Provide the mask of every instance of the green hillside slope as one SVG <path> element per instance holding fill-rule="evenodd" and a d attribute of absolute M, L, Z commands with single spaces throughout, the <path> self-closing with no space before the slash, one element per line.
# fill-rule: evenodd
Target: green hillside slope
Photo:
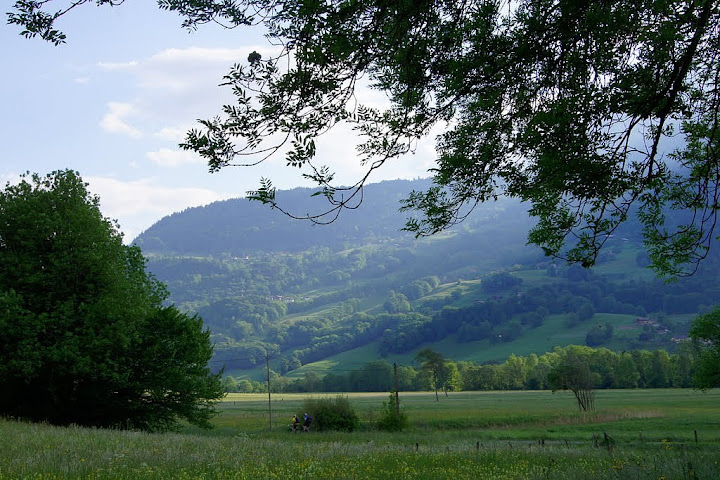
<path fill-rule="evenodd" d="M 430 238 L 416 239 L 401 230 L 405 215 L 398 213 L 399 200 L 413 189 L 422 188 L 423 182 L 393 181 L 368 186 L 362 207 L 342 214 L 338 221 L 325 227 L 292 220 L 275 211 L 245 200 L 230 200 L 180 212 L 162 220 L 135 239 L 149 259 L 149 269 L 170 288 L 171 300 L 183 308 L 198 312 L 211 330 L 216 345 L 213 363 L 238 376 L 258 376 L 268 354 L 274 371 L 295 376 L 307 371 L 342 372 L 382 358 L 408 365 L 418 349 L 430 346 L 456 361 L 499 362 L 511 354 L 541 353 L 557 345 L 586 344 L 620 350 L 634 348 L 674 348 L 695 315 L 720 301 L 720 290 L 713 279 L 717 256 L 710 256 L 696 275 L 669 284 L 656 279 L 646 267 L 646 257 L 631 225 L 608 240 L 596 267 L 589 271 L 544 257 L 538 249 L 526 245 L 526 234 L 532 223 L 521 204 L 507 200 L 480 205 L 461 226 Z M 299 209 L 312 209 L 307 192 L 300 189 L 278 193 L 293 199 Z"/>

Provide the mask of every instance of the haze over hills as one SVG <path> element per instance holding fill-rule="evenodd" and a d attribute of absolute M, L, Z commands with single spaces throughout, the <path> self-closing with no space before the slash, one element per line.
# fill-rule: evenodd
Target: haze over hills
<path fill-rule="evenodd" d="M 381 358 L 409 364 L 418 349 L 429 346 L 455 360 L 502 361 L 510 354 L 544 353 L 557 345 L 589 344 L 617 349 L 673 347 L 687 331 L 689 320 L 720 300 L 720 290 L 712 273 L 717 261 L 717 247 L 696 275 L 671 284 L 655 279 L 649 270 L 638 232 L 631 224 L 609 239 L 596 267 L 586 270 L 544 257 L 538 248 L 526 245 L 526 236 L 533 223 L 519 202 L 506 199 L 479 205 L 466 221 L 447 232 L 419 240 L 401 229 L 408 215 L 397 211 L 401 200 L 413 189 L 423 189 L 428 181 L 395 181 L 368 185 L 360 208 L 343 212 L 335 223 L 323 226 L 290 219 L 274 209 L 243 199 L 227 200 L 173 214 L 159 221 L 135 240 L 149 259 L 149 269 L 170 288 L 171 300 L 186 310 L 197 311 L 211 330 L 216 346 L 214 362 L 235 375 L 250 375 L 270 355 L 275 372 L 292 375 L 315 368 L 320 371 L 347 370 Z M 278 201 L 299 213 L 314 212 L 323 207 L 307 188 L 278 192 Z M 638 324 L 637 317 L 651 319 Z"/>
<path fill-rule="evenodd" d="M 395 181 L 371 185 L 362 200 L 362 205 L 356 210 L 343 212 L 335 221 L 328 225 L 316 225 L 309 221 L 292 220 L 280 212 L 260 203 L 242 198 L 216 202 L 204 207 L 190 208 L 165 218 L 154 225 L 136 239 L 145 252 L 164 254 L 171 253 L 208 255 L 239 254 L 262 251 L 297 252 L 320 246 L 336 246 L 343 243 L 357 245 L 380 239 L 408 239 L 412 235 L 399 231 L 405 223 L 406 215 L 398 211 L 400 199 L 405 197 L 412 189 L 424 188 L 429 185 L 429 181 Z M 327 208 L 327 202 L 321 196 L 311 197 L 313 190 L 304 188 L 276 192 L 278 202 L 298 215 L 319 212 Z"/>

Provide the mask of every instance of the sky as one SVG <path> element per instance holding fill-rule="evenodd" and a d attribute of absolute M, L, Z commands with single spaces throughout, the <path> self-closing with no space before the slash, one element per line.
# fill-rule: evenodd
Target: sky
<path fill-rule="evenodd" d="M 100 201 L 102 215 L 118 221 L 127 243 L 166 215 L 227 198 L 243 197 L 248 190 L 258 189 L 260 177 L 269 177 L 278 190 L 307 185 L 295 169 L 288 168 L 280 156 L 253 168 L 227 168 L 211 175 L 203 159 L 177 146 L 198 120 L 220 114 L 222 105 L 234 100 L 228 89 L 218 86 L 233 63 L 245 62 L 250 51 L 268 54 L 272 49 L 259 28 L 225 29 L 217 25 L 207 25 L 192 33 L 180 27 L 182 19 L 173 13 L 159 10 L 155 2 L 131 0 L 118 7 L 97 7 L 91 2 L 62 17 L 57 27 L 67 35 L 67 43 L 57 46 L 39 39 L 23 39 L 17 26 L 0 23 L 0 154 L 0 186 L 16 182 L 24 171 L 42 175 L 67 168 L 78 171 Z M 336 171 L 337 184 L 352 185 L 365 172 L 356 157 L 351 133 L 339 130 L 328 133 L 318 145 L 317 165 L 328 165 Z M 370 178 L 371 182 L 400 178 L 408 179 L 427 177 L 435 156 L 431 138 L 419 145 L 415 153 L 385 165 Z M 367 104 L 382 104 L 380 92 L 364 92 Z"/>

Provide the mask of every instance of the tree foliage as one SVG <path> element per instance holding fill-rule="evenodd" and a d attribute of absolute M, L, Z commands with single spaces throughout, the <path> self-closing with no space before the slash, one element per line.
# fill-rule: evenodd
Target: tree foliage
<path fill-rule="evenodd" d="M 694 379 L 694 386 L 704 390 L 720 386 L 720 307 L 716 307 L 712 311 L 697 317 L 694 321 L 689 334 L 692 338 L 700 343 L 701 353 L 696 365 L 696 371 Z"/>
<path fill-rule="evenodd" d="M 354 431 L 359 425 L 359 417 L 347 396 L 339 395 L 334 398 L 310 398 L 305 400 L 302 407 L 305 412 L 312 417 L 312 429 L 320 431 L 327 431 L 332 430 L 350 432 Z"/>
<path fill-rule="evenodd" d="M 389 396 L 389 401 L 383 403 L 380 417 L 377 423 L 378 429 L 383 431 L 396 432 L 401 431 L 408 427 L 409 421 L 407 414 L 404 409 L 400 405 L 399 396 L 396 396 L 396 392 L 391 392 Z"/>
<path fill-rule="evenodd" d="M 614 332 L 614 328 L 611 324 L 607 323 L 605 324 L 598 324 L 592 327 L 586 336 L 585 343 L 587 345 L 593 347 L 600 345 L 608 341 L 612 338 Z"/>
<path fill-rule="evenodd" d="M 0 414 L 64 424 L 129 427 L 151 430 L 165 430 L 178 426 L 178 418 L 206 427 L 213 412 L 213 401 L 223 396 L 220 375 L 209 372 L 207 364 L 212 355 L 212 347 L 201 320 L 162 303 L 167 296 L 166 288 L 145 271 L 145 259 L 137 247 L 123 245 L 122 236 L 115 225 L 103 217 L 99 209 L 99 199 L 89 194 L 81 178 L 74 171 L 58 171 L 45 176 L 24 176 L 19 184 L 6 186 L 0 193 L 0 327 L 3 334 L 0 355 Z"/>
<path fill-rule="evenodd" d="M 687 388 L 699 385 L 693 383 L 701 352 L 688 341 L 677 346 L 675 354 L 662 350 L 633 350 L 620 353 L 602 347 L 598 348 L 576 345 L 555 348 L 542 354 L 532 354 L 525 356 L 510 355 L 504 362 L 479 364 L 471 361 L 455 361 L 446 358 L 445 364 L 455 377 L 456 389 L 464 391 L 491 390 L 560 390 L 570 383 L 577 384 L 579 377 L 589 391 L 588 396 L 601 389 L 672 388 Z M 326 374 L 319 382 L 316 375 L 312 381 L 322 392 L 370 392 L 367 375 L 356 377 L 357 370 L 343 375 L 339 372 Z M 429 380 L 429 374 L 419 367 L 407 366 L 398 366 L 398 391 L 427 391 L 433 388 Z M 310 392 L 307 376 L 303 378 L 276 377 L 272 384 L 273 392 Z M 236 390 L 243 392 L 267 392 L 267 383 L 244 380 L 237 383 Z M 390 406 L 384 401 L 382 415 L 392 416 L 397 412 L 392 398 Z M 366 373 L 377 372 L 377 362 L 370 362 L 361 370 Z M 391 383 L 393 378 L 387 378 L 387 383 Z"/>
<path fill-rule="evenodd" d="M 263 57 L 255 51 L 231 69 L 223 81 L 237 97 L 235 104 L 223 106 L 223 114 L 201 122 L 202 127 L 189 133 L 183 145 L 206 158 L 212 171 L 235 165 L 253 165 L 283 151 L 289 167 L 301 167 L 303 176 L 316 182 L 331 205 L 327 212 L 307 216 L 317 222 L 331 222 L 343 208 L 356 208 L 361 198 L 360 191 L 374 170 L 409 151 L 434 128 L 440 128 L 433 187 L 409 195 L 404 207 L 421 215 L 410 219 L 406 228 L 420 235 L 436 233 L 463 219 L 476 204 L 506 195 L 529 201 L 538 222 L 528 238 L 549 253 L 587 266 L 594 264 L 601 247 L 619 225 L 635 213 L 644 225 L 648 251 L 657 272 L 674 275 L 691 271 L 706 254 L 713 232 L 718 204 L 720 76 L 720 12 L 718 0 L 626 0 L 603 2 L 565 0 L 381 1 L 215 0 L 158 0 L 159 7 L 184 15 L 184 27 L 192 28 L 213 21 L 228 25 L 263 24 L 270 42 L 281 47 L 277 56 Z M 334 186 L 332 170 L 315 164 L 317 137 L 343 123 L 358 133 L 358 160 L 367 167 L 366 174 L 350 187 Z M 52 25 L 68 10 L 50 11 L 52 3 L 19 0 L 9 14 L 9 22 L 22 25 L 26 36 L 38 35 L 57 43 L 65 39 Z M 357 94 L 366 85 L 385 93 L 389 102 L 385 108 L 362 105 Z M 278 207 L 271 180 L 265 179 L 251 197 Z M 98 0 L 98 4 L 122 3 L 114 0 Z"/>
<path fill-rule="evenodd" d="M 505 264 L 492 244 L 508 246 L 511 241 L 501 234 L 490 234 L 472 218 L 467 225 L 478 228 L 449 238 L 437 238 L 409 246 L 394 238 L 381 247 L 365 244 L 363 238 L 349 244 L 340 238 L 324 247 L 301 253 L 272 250 L 233 254 L 173 256 L 155 249 L 148 265 L 171 288 L 173 301 L 184 307 L 196 309 L 214 334 L 216 361 L 232 369 L 251 369 L 264 362 L 267 349 L 278 362 L 271 367 L 281 374 L 310 362 L 364 345 L 383 356 L 413 352 L 433 342 L 472 342 L 485 340 L 495 344 L 522 341 L 535 329 L 559 314 L 586 333 L 603 318 L 589 319 L 594 312 L 614 314 L 649 317 L 659 325 L 613 337 L 614 349 L 665 348 L 672 352 L 676 345 L 671 339 L 688 334 L 689 316 L 696 316 L 719 299 L 714 279 L 720 260 L 720 249 L 713 252 L 694 276 L 670 283 L 655 278 L 639 279 L 637 274 L 643 272 L 624 261 L 628 252 L 632 255 L 639 244 L 616 236 L 609 244 L 617 258 L 611 262 L 612 269 L 623 274 L 609 276 L 601 269 L 586 270 L 579 266 L 554 266 L 546 271 L 551 277 L 530 279 L 522 272 L 547 267 L 537 250 L 524 256 L 521 243 L 507 255 Z M 382 313 L 382 300 L 393 290 L 400 293 L 435 274 L 443 278 L 441 289 L 412 301 L 413 311 L 396 314 Z M 526 278 L 522 284 L 487 298 L 484 294 L 486 280 L 492 282 L 493 274 L 485 275 L 490 261 L 500 271 L 510 271 L 510 279 Z M 186 232 L 206 228 L 206 223 L 183 221 L 184 229 L 168 229 L 163 238 L 180 237 Z M 493 223 L 502 234 L 510 234 L 506 221 L 515 217 L 515 210 L 503 212 Z M 337 270 L 345 271 L 351 279 L 347 284 L 336 285 L 325 273 Z M 376 391 L 387 391 L 385 373 L 371 382 L 363 378 L 361 382 Z M 371 313 L 357 311 L 356 301 L 369 302 L 379 308 Z M 453 288 L 454 282 L 466 279 L 483 278 L 475 288 L 464 282 Z M 358 266 L 348 248 L 365 256 L 366 264 Z M 402 259 L 389 276 L 389 258 Z M 611 338 L 605 324 L 602 339 L 590 344 L 601 344 Z M 285 322 L 281 306 L 295 318 L 292 322 Z M 330 237 L 338 224 L 322 228 Z M 460 252 L 461 259 L 456 261 L 446 252 Z M 273 300 L 273 294 L 282 294 L 283 301 Z M 448 295 L 449 291 L 461 290 L 463 295 Z M 576 272 L 590 274 L 584 278 L 575 277 Z M 366 210 L 352 215 L 363 218 Z M 207 216 L 221 215 L 208 211 Z M 507 268 L 521 262 L 525 265 Z"/>

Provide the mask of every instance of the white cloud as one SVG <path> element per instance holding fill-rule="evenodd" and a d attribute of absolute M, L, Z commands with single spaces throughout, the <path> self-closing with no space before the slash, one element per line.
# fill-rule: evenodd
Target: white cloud
<path fill-rule="evenodd" d="M 101 65 L 113 75 L 121 73 L 131 75 L 130 92 L 132 103 L 117 104 L 104 120 L 104 129 L 139 137 L 141 132 L 154 132 L 143 139 L 148 142 L 145 156 L 157 166 L 168 167 L 205 163 L 198 157 L 177 149 L 177 144 L 183 140 L 187 131 L 198 126 L 195 122 L 197 118 L 208 118 L 220 113 L 222 104 L 235 102 L 229 87 L 217 87 L 233 63 L 245 61 L 249 52 L 256 50 L 266 57 L 271 53 L 269 49 L 249 45 L 239 48 L 169 48 L 137 61 L 122 63 L 106 63 Z M 342 124 L 318 139 L 318 155 L 314 162 L 315 166 L 328 165 L 336 174 L 336 184 L 351 185 L 363 177 L 369 167 L 361 165 L 355 147 L 358 137 L 348 126 Z M 434 166 L 433 134 L 417 145 L 416 154 L 390 161 L 372 174 L 371 182 L 395 178 L 414 178 L 428 176 L 427 170 Z M 281 152 L 262 167 L 242 169 L 244 177 L 257 174 L 270 177 L 279 188 L 308 184 L 296 169 L 287 168 Z M 389 103 L 384 93 L 369 89 L 366 81 L 358 87 L 358 98 L 361 103 L 376 108 L 387 108 Z"/>
<path fill-rule="evenodd" d="M 242 61 L 252 50 L 248 47 L 236 49 L 220 48 L 207 48 L 192 47 L 182 49 L 172 48 L 161 51 L 149 57 L 138 64 L 133 66 L 132 71 L 136 74 L 139 86 L 143 88 L 163 91 L 177 94 L 196 90 L 200 88 L 207 90 L 218 86 L 222 79 L 232 65 Z"/>
<path fill-rule="evenodd" d="M 332 131 L 320 138 L 317 142 L 318 155 L 314 162 L 316 166 L 327 165 L 335 174 L 335 185 L 352 185 L 361 179 L 370 169 L 370 164 L 362 164 L 356 149 L 357 142 L 365 141 L 354 132 L 346 125 L 339 125 Z M 414 145 L 414 151 L 399 158 L 390 159 L 372 173 L 369 179 L 371 183 L 384 180 L 421 178 L 430 176 L 428 170 L 437 166 L 434 142 L 435 133 L 439 130 L 435 129 L 430 134 Z"/>
<path fill-rule="evenodd" d="M 190 164 L 201 164 L 205 162 L 193 152 L 181 150 L 174 150 L 166 148 L 162 148 L 157 151 L 149 152 L 146 155 L 152 162 L 160 166 L 167 167 L 173 167 Z"/>
<path fill-rule="evenodd" d="M 226 65 L 231 61 L 235 61 L 250 53 L 252 47 L 246 47 L 234 49 L 226 48 L 189 47 L 181 49 L 177 48 L 169 48 L 151 56 L 150 60 L 160 63 L 174 63 L 191 61 L 194 62 L 208 62 L 215 63 L 219 62 Z"/>
<path fill-rule="evenodd" d="M 131 69 L 138 66 L 138 61 L 129 61 L 127 62 L 99 62 L 98 65 L 101 69 L 106 70 L 126 70 Z"/>
<path fill-rule="evenodd" d="M 108 107 L 110 111 L 102 118 L 100 125 L 102 129 L 110 133 L 117 133 L 127 135 L 134 138 L 138 138 L 143 135 L 139 130 L 125 121 L 125 117 L 130 116 L 136 113 L 135 107 L 131 103 L 109 102 Z"/>
<path fill-rule="evenodd" d="M 106 177 L 86 177 L 83 179 L 89 183 L 89 190 L 100 197 L 102 211 L 104 216 L 118 220 L 127 242 L 133 239 L 163 217 L 190 207 L 205 205 L 220 200 L 231 198 L 232 195 L 219 193 L 203 188 L 161 186 L 151 179 L 124 181 Z"/>
<path fill-rule="evenodd" d="M 196 126 L 196 119 L 216 115 L 224 103 L 231 102 L 233 97 L 229 88 L 219 86 L 223 77 L 234 63 L 241 62 L 254 48 L 250 46 L 236 49 L 191 47 L 182 49 L 174 48 L 166 49 L 142 59 L 126 62 L 108 62 L 97 64 L 112 78 L 121 75 L 131 101 L 109 103 L 109 112 L 102 118 L 101 126 L 105 131 L 123 134 L 138 138 L 145 132 L 151 132 L 154 139 L 171 141 L 176 144 L 183 139 L 188 130 Z M 132 123 L 128 120 L 132 115 Z"/>
<path fill-rule="evenodd" d="M 186 134 L 190 129 L 194 127 L 195 126 L 179 127 L 164 127 L 159 130 L 152 135 L 155 137 L 164 140 L 179 142 L 184 139 Z"/>

